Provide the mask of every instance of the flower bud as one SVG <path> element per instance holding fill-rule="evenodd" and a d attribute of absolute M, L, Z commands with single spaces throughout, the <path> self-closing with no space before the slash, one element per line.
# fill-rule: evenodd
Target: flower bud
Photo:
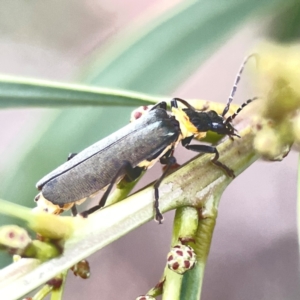
<path fill-rule="evenodd" d="M 18 226 L 14 225 L 8 225 L 4 226 L 0 226 L 0 244 L 7 248 L 14 249 L 23 249 L 27 247 L 30 242 L 31 244 L 31 239 L 26 230 Z"/>
<path fill-rule="evenodd" d="M 179 244 L 181 245 L 178 245 L 174 246 L 168 254 L 167 259 L 167 264 L 168 268 L 179 274 L 183 274 L 194 267 L 196 262 L 196 255 L 193 249 L 189 246 Z"/>

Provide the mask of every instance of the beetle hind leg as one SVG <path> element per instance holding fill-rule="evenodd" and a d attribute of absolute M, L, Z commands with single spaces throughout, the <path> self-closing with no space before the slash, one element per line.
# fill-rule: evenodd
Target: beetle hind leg
<path fill-rule="evenodd" d="M 162 224 L 163 218 L 163 216 L 159 208 L 159 187 L 162 181 L 168 173 L 172 166 L 176 165 L 176 159 L 173 155 L 174 149 L 172 148 L 162 157 L 160 159 L 160 163 L 166 165 L 166 166 L 163 173 L 159 179 L 154 183 L 154 192 L 155 200 L 154 204 L 155 214 L 155 220 L 160 224 Z"/>
<path fill-rule="evenodd" d="M 112 179 L 105 192 L 97 205 L 85 211 L 80 214 L 81 216 L 86 217 L 90 214 L 96 211 L 104 206 L 109 195 L 113 187 L 116 182 L 121 176 L 125 174 L 126 177 L 131 181 L 132 181 L 139 177 L 141 173 L 142 169 L 138 167 L 134 168 L 132 166 L 129 161 L 123 161 L 122 165 L 118 171 Z"/>

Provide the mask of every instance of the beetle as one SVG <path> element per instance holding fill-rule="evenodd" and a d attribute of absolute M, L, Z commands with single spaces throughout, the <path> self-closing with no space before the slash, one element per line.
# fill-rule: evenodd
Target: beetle
<path fill-rule="evenodd" d="M 171 99 L 171 111 L 168 111 L 166 102 L 161 102 L 153 106 L 146 114 L 107 137 L 99 141 L 77 154 L 72 154 L 66 162 L 39 180 L 36 186 L 41 192 L 34 198 L 38 206 L 46 211 L 58 214 L 67 209 L 71 209 L 73 216 L 77 214 L 76 204 L 80 204 L 92 195 L 105 188 L 105 192 L 97 205 L 80 214 L 86 216 L 103 207 L 114 184 L 126 175 L 129 180 L 134 180 L 139 177 L 142 171 L 151 167 L 158 161 L 166 165 L 164 172 L 154 185 L 154 197 L 155 219 L 162 224 L 163 217 L 159 209 L 159 186 L 171 166 L 175 164 L 176 160 L 173 154 L 175 148 L 180 142 L 186 148 L 192 151 L 215 154 L 211 161 L 225 172 L 229 176 L 234 178 L 234 171 L 219 161 L 219 154 L 216 147 L 207 145 L 190 145 L 194 136 L 204 137 L 209 130 L 219 134 L 228 135 L 231 139 L 235 136 L 239 137 L 236 130 L 231 123 L 242 109 L 257 98 L 250 99 L 240 106 L 237 112 L 227 118 L 225 116 L 229 109 L 241 74 L 249 56 L 244 62 L 237 76 L 228 101 L 221 115 L 212 110 L 207 111 L 197 110 L 185 100 L 178 98 Z M 179 108 L 178 102 L 182 103 L 185 108 Z"/>

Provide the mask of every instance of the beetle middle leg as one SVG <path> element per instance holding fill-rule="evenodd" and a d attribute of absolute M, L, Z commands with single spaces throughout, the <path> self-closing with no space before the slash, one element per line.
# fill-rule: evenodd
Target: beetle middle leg
<path fill-rule="evenodd" d="M 101 208 L 105 205 L 107 199 L 114 185 L 119 178 L 125 174 L 130 181 L 137 179 L 140 175 L 142 171 L 142 168 L 137 167 L 133 168 L 129 161 L 123 161 L 122 165 L 121 166 L 118 171 L 112 179 L 105 192 L 97 205 L 85 211 L 80 214 L 81 216 L 86 217 L 90 214 Z"/>
<path fill-rule="evenodd" d="M 187 138 L 184 140 L 182 140 L 182 144 L 186 149 L 201 153 L 214 153 L 215 155 L 212 159 L 211 161 L 217 166 L 225 171 L 226 174 L 230 177 L 235 178 L 235 176 L 234 171 L 218 160 L 219 158 L 219 153 L 216 147 L 205 145 L 189 145 L 189 143 L 191 140 L 191 138 Z"/>
<path fill-rule="evenodd" d="M 71 208 L 71 212 L 72 216 L 75 216 L 73 217 L 77 216 L 78 213 L 76 204 L 74 204 Z"/>
<path fill-rule="evenodd" d="M 120 169 L 112 180 L 104 194 L 101 199 L 98 205 L 95 206 L 86 211 L 85 211 L 80 214 L 84 217 L 86 217 L 90 214 L 104 206 L 113 186 L 118 178 L 119 177 L 125 172 L 126 176 L 128 177 L 129 181 L 132 181 L 139 177 L 140 173 L 141 175 L 141 170 L 136 170 L 139 168 L 132 168 L 131 164 L 129 162 L 125 161 L 124 161 Z M 78 212 L 76 204 L 74 204 L 71 209 L 72 216 L 77 216 Z M 70 153 L 68 156 L 68 161 L 70 160 L 78 154 L 76 153 Z"/>

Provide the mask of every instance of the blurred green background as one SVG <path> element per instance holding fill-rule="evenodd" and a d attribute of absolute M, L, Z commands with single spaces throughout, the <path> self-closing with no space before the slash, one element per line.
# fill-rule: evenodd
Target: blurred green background
<path fill-rule="evenodd" d="M 250 53 L 259 42 L 267 37 L 280 42 L 290 42 L 299 39 L 300 5 L 295 1 L 272 0 L 148 1 L 102 1 L 88 0 L 34 1 L 26 2 L 2 0 L 0 4 L 0 46 L 1 73 L 43 79 L 76 83 L 130 90 L 169 97 L 198 98 L 222 102 L 226 102 L 235 75 L 244 56 Z M 282 165 L 259 163 L 234 181 L 226 193 L 220 209 L 220 215 L 208 264 L 203 293 L 204 299 L 299 299 L 299 282 L 295 215 L 296 183 L 295 154 L 291 154 Z M 0 197 L 30 207 L 34 207 L 33 199 L 36 194 L 35 183 L 44 175 L 65 161 L 69 152 L 77 152 L 126 124 L 132 109 L 125 104 L 121 107 L 86 107 L 8 109 L 0 111 L 1 160 L 0 165 Z M 170 240 L 172 213 L 168 213 L 164 226 L 148 224 L 123 238 L 91 257 L 92 277 L 87 282 L 70 275 L 67 285 L 66 299 L 99 298 L 117 298 L 121 290 L 123 299 L 131 299 L 145 292 L 159 280 Z M 255 95 L 246 72 L 238 93 L 237 103 Z M 155 179 L 160 169 L 158 165 L 140 185 Z M 183 162 L 193 154 L 179 151 L 179 161 Z M 9 262 L 9 258 L 1 253 L 0 260 L 2 267 Z M 1 223 L 17 222 L 1 216 Z"/>

